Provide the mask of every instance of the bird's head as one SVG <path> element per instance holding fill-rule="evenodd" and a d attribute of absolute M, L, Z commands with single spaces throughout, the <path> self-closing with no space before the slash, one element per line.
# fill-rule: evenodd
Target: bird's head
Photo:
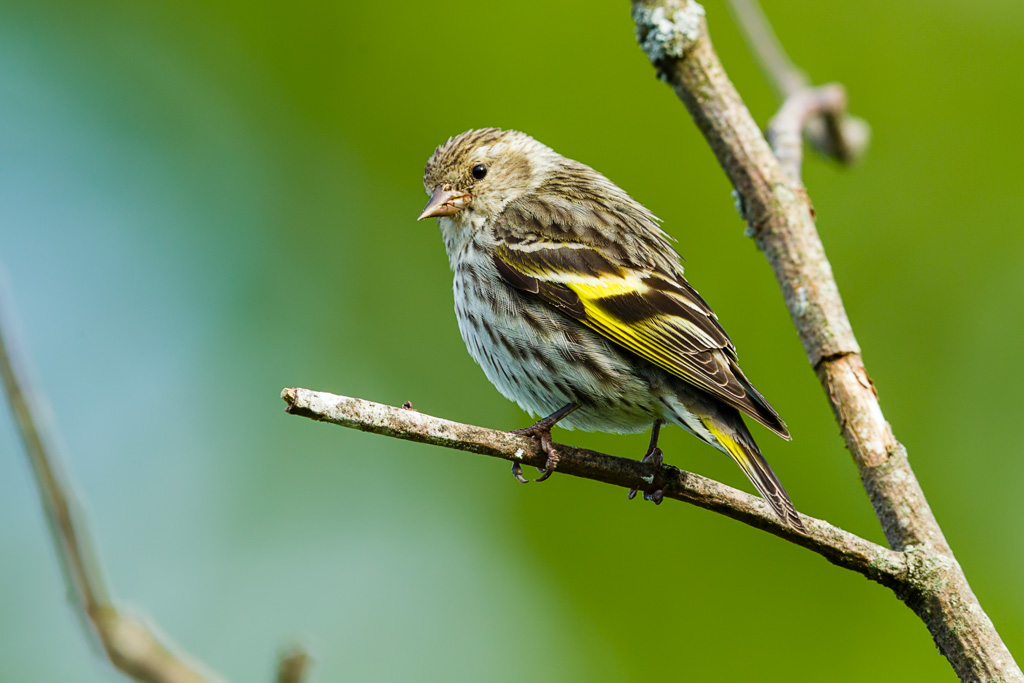
<path fill-rule="evenodd" d="M 460 213 L 478 213 L 486 217 L 498 214 L 507 203 L 514 200 L 538 186 L 559 157 L 550 149 L 524 133 L 490 128 L 468 131 L 449 139 L 435 150 L 425 166 L 424 187 L 430 199 L 419 218 L 454 216 Z"/>

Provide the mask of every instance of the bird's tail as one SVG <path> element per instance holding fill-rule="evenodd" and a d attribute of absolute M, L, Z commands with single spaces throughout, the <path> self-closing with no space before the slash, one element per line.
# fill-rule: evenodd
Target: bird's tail
<path fill-rule="evenodd" d="M 670 411 L 666 417 L 698 437 L 726 453 L 737 463 L 783 523 L 803 532 L 806 531 L 794 506 L 783 486 L 762 455 L 738 411 L 724 406 L 713 406 L 696 402 L 685 402 L 679 396 L 669 396 L 662 399 Z"/>
<path fill-rule="evenodd" d="M 783 522 L 801 531 L 806 531 L 794 506 L 785 489 L 763 456 L 746 427 L 737 415 L 740 427 L 728 426 L 713 417 L 700 417 L 701 422 L 717 441 L 716 445 L 732 457 Z"/>

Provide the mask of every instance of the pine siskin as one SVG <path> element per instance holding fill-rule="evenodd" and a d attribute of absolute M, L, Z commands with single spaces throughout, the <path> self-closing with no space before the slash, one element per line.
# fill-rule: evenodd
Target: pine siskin
<path fill-rule="evenodd" d="M 496 388 L 526 411 L 545 418 L 521 432 L 538 438 L 549 459 L 539 482 L 551 475 L 559 460 L 549 432 L 556 422 L 568 428 L 619 433 L 653 430 L 650 446 L 643 460 L 658 468 L 663 456 L 656 444 L 662 423 L 676 424 L 733 458 L 783 522 L 803 531 L 803 526 L 785 490 L 761 454 L 740 415 L 741 411 L 787 440 L 791 437 L 781 418 L 738 368 L 736 349 L 709 306 L 685 280 L 680 259 L 653 214 L 594 169 L 560 155 L 522 132 L 493 129 L 471 130 L 450 139 L 434 151 L 425 168 L 424 185 L 431 197 L 419 218 L 437 217 L 454 277 L 455 310 L 460 331 L 469 351 Z M 525 482 L 518 462 L 512 467 L 517 479 Z M 660 503 L 660 490 L 644 494 Z"/>

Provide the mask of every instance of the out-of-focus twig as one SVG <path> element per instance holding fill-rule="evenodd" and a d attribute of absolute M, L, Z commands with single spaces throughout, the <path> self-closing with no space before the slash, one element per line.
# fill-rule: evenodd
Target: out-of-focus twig
<path fill-rule="evenodd" d="M 783 105 L 769 123 L 766 132 L 766 137 L 780 163 L 789 176 L 800 183 L 803 155 L 803 139 L 802 132 L 814 121 L 824 116 L 826 121 L 833 121 L 845 111 L 847 99 L 845 89 L 836 83 L 817 87 L 809 87 L 798 90 L 784 100 Z M 841 135 L 837 139 L 845 142 L 845 137 Z"/>
<path fill-rule="evenodd" d="M 279 662 L 276 679 L 277 683 L 303 683 L 313 660 L 307 651 L 303 647 L 295 645 L 282 652 Z"/>
<path fill-rule="evenodd" d="M 817 373 L 890 546 L 904 556 L 909 566 L 905 584 L 893 592 L 924 621 L 937 645 L 962 680 L 1024 683 L 1024 675 L 977 599 L 931 511 L 902 445 L 896 440 L 880 406 L 877 393 L 868 374 L 817 229 L 809 199 L 792 167 L 800 158 L 776 159 L 728 76 L 711 44 L 703 7 L 694 0 L 633 0 L 633 14 L 639 42 L 658 74 L 681 98 L 738 193 L 751 233 L 771 265 L 812 367 Z M 816 99 L 803 89 L 787 94 L 785 104 L 773 123 L 776 145 L 788 146 L 814 113 L 835 114 L 842 101 Z"/>
<path fill-rule="evenodd" d="M 201 666 L 161 640 L 146 621 L 115 606 L 105 582 L 80 506 L 54 452 L 54 440 L 47 435 L 39 418 L 44 413 L 35 407 L 40 403 L 39 393 L 34 395 L 26 379 L 25 363 L 19 361 L 12 348 L 12 311 L 4 291 L 0 291 L 0 376 L 39 489 L 39 493 L 61 564 L 75 601 L 113 665 L 130 677 L 148 683 L 204 683 L 222 680 L 217 676 L 202 671 Z"/>
<path fill-rule="evenodd" d="M 727 4 L 746 40 L 780 99 L 785 98 L 808 85 L 808 78 L 790 59 L 757 0 L 728 0 Z"/>
<path fill-rule="evenodd" d="M 841 106 L 819 108 L 798 130 L 798 138 L 804 134 L 810 143 L 822 153 L 845 164 L 852 164 L 859 160 L 867 150 L 871 129 L 865 120 L 845 113 L 845 95 L 841 86 L 833 84 L 816 88 L 810 85 L 808 78 L 788 57 L 757 0 L 728 0 L 728 5 L 738 25 L 771 84 L 781 99 L 802 98 L 804 104 L 811 98 L 834 103 L 841 97 Z M 795 167 L 794 179 L 800 180 L 800 164 Z"/>

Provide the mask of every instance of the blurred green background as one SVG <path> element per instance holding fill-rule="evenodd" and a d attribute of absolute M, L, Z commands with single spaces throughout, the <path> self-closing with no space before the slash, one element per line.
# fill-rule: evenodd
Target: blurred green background
<path fill-rule="evenodd" d="M 955 680 L 922 624 L 887 591 L 798 547 L 692 506 L 627 502 L 625 491 L 557 475 L 546 485 L 517 486 L 504 463 L 336 428 L 285 415 L 278 393 L 287 385 L 334 391 L 497 428 L 525 427 L 530 420 L 491 387 L 465 351 L 453 317 L 448 263 L 434 222 L 419 223 L 422 166 L 437 143 L 472 126 L 516 127 L 605 173 L 656 212 L 679 242 L 691 280 L 711 303 L 738 345 L 745 369 L 788 422 L 796 439 L 788 444 L 755 427 L 755 434 L 801 510 L 880 541 L 881 534 L 765 260 L 743 233 L 726 180 L 685 111 L 636 46 L 627 2 L 174 3 L 114 1 L 1 2 L 0 7 L 0 251 L 36 379 L 45 391 L 114 590 L 198 658 L 234 681 L 269 681 L 278 649 L 298 639 L 317 656 L 315 681 L 386 681 Z M 765 6 L 790 54 L 816 80 L 845 82 L 855 111 L 874 126 L 873 148 L 860 168 L 846 172 L 810 155 L 805 173 L 827 249 L 882 403 L 977 594 L 1018 659 L 1024 654 L 1019 422 L 1024 254 L 1019 72 L 1024 15 L 1013 1 L 777 2 Z M 20 444 L 6 416 L 0 424 L 0 680 L 104 682 L 119 679 L 85 641 L 71 609 Z M 722 3 L 710 0 L 707 12 L 716 47 L 755 116 L 763 124 L 777 105 Z M 662 438 L 668 461 L 750 490 L 729 460 L 676 429 Z M 639 458 L 648 437 L 556 432 L 556 439 Z"/>

